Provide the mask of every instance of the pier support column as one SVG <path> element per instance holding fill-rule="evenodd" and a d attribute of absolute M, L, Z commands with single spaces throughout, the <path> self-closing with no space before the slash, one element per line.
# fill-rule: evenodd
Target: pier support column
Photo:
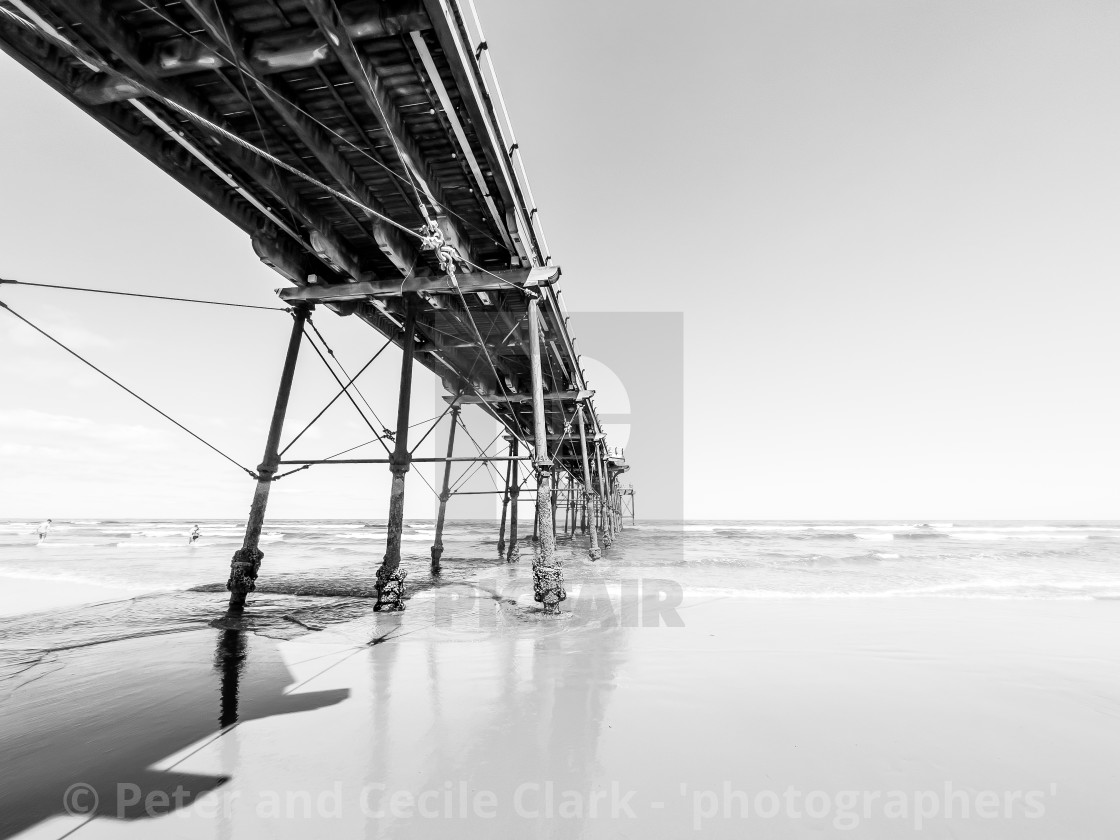
<path fill-rule="evenodd" d="M 574 538 L 575 526 L 574 487 L 574 483 L 570 475 L 567 484 L 564 532 L 566 538 Z"/>
<path fill-rule="evenodd" d="M 413 365 L 414 359 L 416 313 L 414 303 L 408 301 L 402 343 L 403 350 L 395 447 L 389 458 L 392 481 L 387 528 L 386 553 L 376 575 L 377 600 L 373 610 L 399 611 L 404 609 L 405 572 L 399 570 L 401 555 L 400 550 L 404 511 L 405 477 L 410 468 L 411 457 L 408 448 L 408 432 Z"/>
<path fill-rule="evenodd" d="M 555 554 L 555 537 L 551 512 L 552 498 L 552 461 L 548 455 L 547 437 L 541 356 L 539 298 L 535 296 L 529 300 L 528 311 L 535 442 L 535 462 L 537 477 L 537 492 L 535 518 L 539 541 L 533 564 L 535 600 L 541 603 L 545 615 L 559 615 L 559 603 L 566 598 L 562 585 L 562 566 Z"/>
<path fill-rule="evenodd" d="M 514 467 L 514 460 L 508 461 L 503 492 L 503 501 L 498 546 L 498 557 L 504 560 L 506 547 L 505 538 L 507 511 L 510 499 L 510 488 Z M 510 444 L 508 454 L 511 459 L 516 455 L 517 441 L 515 437 Z"/>
<path fill-rule="evenodd" d="M 449 485 L 454 441 L 460 410 L 459 405 L 454 405 L 451 410 L 451 425 L 448 442 L 441 493 L 440 492 L 434 544 L 431 549 L 431 575 L 439 575 L 441 571 L 440 561 L 444 550 L 442 539 L 445 521 L 446 507 L 449 496 Z"/>
<path fill-rule="evenodd" d="M 519 523 L 518 516 L 518 503 L 520 492 L 520 483 L 519 472 L 515 467 L 510 488 L 510 540 L 507 551 L 506 560 L 509 564 L 520 561 L 520 554 L 518 528 Z M 515 439 L 513 451 L 516 455 L 517 448 Z"/>
<path fill-rule="evenodd" d="M 586 534 L 586 518 L 588 501 L 592 498 L 592 488 L 590 467 L 587 449 L 584 406 L 581 401 L 578 406 L 578 417 L 584 484 L 583 529 Z M 590 544 L 588 555 L 593 562 L 601 558 L 601 550 L 599 549 L 596 531 L 593 519 L 590 535 Z"/>
<path fill-rule="evenodd" d="M 279 466 L 279 445 L 305 323 L 311 310 L 311 306 L 299 305 L 294 308 L 293 323 L 263 458 L 257 469 L 258 479 L 251 505 L 242 548 L 233 555 L 227 587 L 230 593 L 229 608 L 230 613 L 239 613 L 243 611 L 248 593 L 255 590 L 255 583 L 264 553 L 258 549 L 272 480 Z"/>
<path fill-rule="evenodd" d="M 612 509 L 612 523 L 616 538 L 621 532 L 621 508 L 620 499 L 617 486 L 617 480 L 616 478 L 611 481 L 612 489 L 611 493 Z"/>
<path fill-rule="evenodd" d="M 608 487 L 607 500 L 609 513 L 608 518 L 609 525 L 613 542 L 618 533 L 617 526 L 617 516 L 615 504 L 613 484 L 613 479 L 609 474 L 609 467 L 608 470 Z"/>
<path fill-rule="evenodd" d="M 552 471 L 552 487 L 550 504 L 551 508 L 551 530 L 554 541 L 556 536 L 556 523 L 559 497 L 560 473 L 554 464 Z"/>
<path fill-rule="evenodd" d="M 599 512 L 603 549 L 610 548 L 613 543 L 613 535 L 610 525 L 610 516 L 606 472 L 606 459 L 601 445 L 597 447 L 599 496 L 597 505 Z"/>

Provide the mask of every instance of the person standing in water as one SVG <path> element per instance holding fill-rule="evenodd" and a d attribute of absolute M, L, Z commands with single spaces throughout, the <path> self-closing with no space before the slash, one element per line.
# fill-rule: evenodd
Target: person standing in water
<path fill-rule="evenodd" d="M 39 544 L 42 544 L 45 540 L 49 532 L 52 522 L 49 518 L 38 525 Z"/>
<path fill-rule="evenodd" d="M 191 532 L 189 541 L 188 545 L 191 545 L 200 538 L 200 527 L 196 524 L 193 528 Z"/>

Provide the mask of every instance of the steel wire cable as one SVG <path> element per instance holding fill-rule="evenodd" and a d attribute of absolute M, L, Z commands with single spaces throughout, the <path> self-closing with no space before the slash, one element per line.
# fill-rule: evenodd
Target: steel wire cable
<path fill-rule="evenodd" d="M 290 308 L 262 305 L 169 296 L 85 287 L 24 281 L 7 278 L 0 278 L 0 285 L 7 284 L 20 286 L 84 292 L 129 297 L 230 307 L 282 312 L 289 312 Z"/>
<path fill-rule="evenodd" d="M 241 464 L 232 457 L 160 409 L 74 350 L 14 310 L 1 300 L 0 307 L 27 325 L 132 396 L 244 472 L 255 479 L 259 478 L 257 473 Z"/>

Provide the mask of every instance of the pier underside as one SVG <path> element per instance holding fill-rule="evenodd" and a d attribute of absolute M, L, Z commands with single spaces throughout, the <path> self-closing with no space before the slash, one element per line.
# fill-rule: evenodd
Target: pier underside
<path fill-rule="evenodd" d="M 230 585 L 234 606 L 243 605 L 261 561 L 257 540 L 271 482 L 284 463 L 278 448 L 290 380 L 307 315 L 316 305 L 362 321 L 405 351 L 396 446 L 387 461 L 394 476 L 389 542 L 381 577 L 391 589 L 399 558 L 399 520 L 409 462 L 407 383 L 417 362 L 442 379 L 451 409 L 474 404 L 500 422 L 512 447 L 523 445 L 536 474 L 540 571 L 546 607 L 561 593 L 558 570 L 550 566 L 546 511 L 563 491 L 595 504 L 606 547 L 622 518 L 615 478 L 627 465 L 607 447 L 558 288 L 562 270 L 553 263 L 481 29 L 472 9 L 473 29 L 455 0 L 180 0 L 0 0 L 0 48 L 244 231 L 258 257 L 289 282 L 279 297 L 292 306 L 296 322 L 244 546 L 235 559 Z M 516 470 L 510 470 L 502 498 L 516 510 Z M 440 561 L 433 546 L 433 573 Z M 598 553 L 592 526 L 592 557 Z"/>

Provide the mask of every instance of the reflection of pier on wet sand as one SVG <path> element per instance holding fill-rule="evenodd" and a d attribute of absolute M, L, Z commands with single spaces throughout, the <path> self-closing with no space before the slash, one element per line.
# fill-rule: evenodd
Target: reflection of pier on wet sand
<path fill-rule="evenodd" d="M 1112 759 L 1120 750 L 1117 722 L 1116 613 L 1109 603 L 854 599 L 814 600 L 690 599 L 679 608 L 684 627 L 602 626 L 580 610 L 581 586 L 571 581 L 572 613 L 546 625 L 532 618 L 527 594 L 518 606 L 490 597 L 446 599 L 448 588 L 418 594 L 406 614 L 377 614 L 286 642 L 214 629 L 61 652 L 5 701 L 3 833 L 36 825 L 30 837 L 58 837 L 81 825 L 76 837 L 462 838 L 467 837 L 841 837 L 837 826 L 856 826 L 860 838 L 931 836 L 1006 838 L 1103 837 L 1102 828 L 1120 825 L 1110 807 Z M 86 780 L 101 794 L 102 810 L 92 819 L 62 813 L 63 791 Z M 150 816 L 135 804 L 118 820 L 112 795 L 118 782 L 132 784 L 154 803 Z M 951 814 L 915 815 L 948 789 L 955 791 Z M 892 795 L 905 797 L 907 814 L 887 817 L 882 808 Z M 162 804 L 179 784 L 190 794 L 178 806 Z"/>

